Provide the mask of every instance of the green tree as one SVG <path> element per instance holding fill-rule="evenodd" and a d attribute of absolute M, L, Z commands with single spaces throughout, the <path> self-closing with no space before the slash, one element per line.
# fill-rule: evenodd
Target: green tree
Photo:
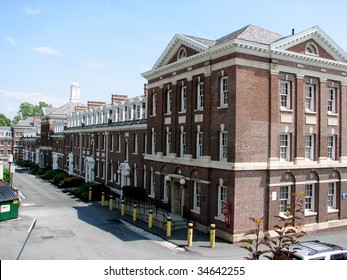
<path fill-rule="evenodd" d="M 52 106 L 47 104 L 47 103 L 40 101 L 38 105 L 34 105 L 28 102 L 24 102 L 20 104 L 19 110 L 14 118 L 14 122 L 16 123 L 21 120 L 27 119 L 29 117 L 40 116 L 41 111 L 43 107 L 50 107 Z"/>
<path fill-rule="evenodd" d="M 4 114 L 0 114 L 0 126 L 11 126 L 11 120 L 7 118 Z"/>

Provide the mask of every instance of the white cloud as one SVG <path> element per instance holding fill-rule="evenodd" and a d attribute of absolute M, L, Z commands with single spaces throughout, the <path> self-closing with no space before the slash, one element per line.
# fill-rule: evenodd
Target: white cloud
<path fill-rule="evenodd" d="M 1 111 L 5 116 L 11 119 L 16 115 L 19 110 L 20 103 L 27 102 L 34 105 L 38 105 L 40 101 L 46 102 L 48 104 L 52 104 L 53 107 L 61 107 L 62 103 L 61 97 L 57 96 L 53 96 L 37 92 L 19 92 L 2 89 L 0 89 Z"/>
<path fill-rule="evenodd" d="M 5 36 L 6 39 L 8 43 L 12 44 L 13 45 L 17 44 L 16 43 L 15 39 L 11 36 L 7 36 L 9 35 Z"/>
<path fill-rule="evenodd" d="M 53 55 L 62 56 L 61 52 L 59 50 L 49 47 L 46 46 L 42 47 L 37 47 L 33 49 L 33 51 L 44 54 Z"/>
<path fill-rule="evenodd" d="M 40 6 L 36 8 L 26 7 L 24 11 L 25 11 L 25 13 L 31 16 L 35 16 L 41 13 L 42 11 L 42 7 Z"/>

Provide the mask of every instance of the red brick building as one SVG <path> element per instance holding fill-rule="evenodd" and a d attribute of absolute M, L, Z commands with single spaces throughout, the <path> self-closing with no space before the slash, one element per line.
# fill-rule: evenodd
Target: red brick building
<path fill-rule="evenodd" d="M 283 36 L 256 26 L 249 25 L 217 40 L 210 40 L 184 35 L 175 35 L 150 71 L 141 74 L 148 80 L 148 91 L 147 152 L 145 156 L 147 175 L 147 191 L 150 197 L 166 202 L 174 213 L 185 215 L 194 220 L 196 227 L 206 231 L 211 223 L 217 224 L 217 235 L 232 241 L 237 241 L 253 226 L 248 217 L 264 217 L 264 229 L 270 229 L 279 221 L 273 216 L 286 213 L 285 205 L 293 203 L 290 193 L 305 191 L 305 213 L 303 220 L 306 231 L 347 225 L 347 200 L 342 198 L 347 192 L 347 54 L 326 34 L 318 26 L 289 36 Z M 225 209 L 229 207 L 230 219 L 225 222 Z"/>

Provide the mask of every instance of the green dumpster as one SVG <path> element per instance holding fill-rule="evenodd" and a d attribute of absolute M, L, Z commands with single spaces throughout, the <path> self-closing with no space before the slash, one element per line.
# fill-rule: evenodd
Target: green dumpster
<path fill-rule="evenodd" d="M 4 221 L 5 220 L 18 218 L 19 200 L 18 196 L 16 194 L 12 189 L 10 186 L 4 185 L 6 186 L 0 186 L 0 221 Z"/>

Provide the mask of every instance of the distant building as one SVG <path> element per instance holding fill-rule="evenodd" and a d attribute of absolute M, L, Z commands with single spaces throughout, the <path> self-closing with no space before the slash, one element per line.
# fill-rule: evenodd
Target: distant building
<path fill-rule="evenodd" d="M 11 127 L 7 126 L 0 126 L 0 162 L 1 160 L 5 160 L 7 161 L 9 154 L 13 153 L 12 152 L 12 131 Z"/>
<path fill-rule="evenodd" d="M 84 104 L 80 103 L 80 86 L 76 81 L 71 84 L 70 89 L 70 98 L 69 102 L 62 106 L 58 108 L 48 107 L 42 109 L 41 124 L 40 144 L 39 149 L 39 161 L 40 167 L 52 167 L 53 163 L 52 153 L 52 149 L 63 140 L 63 135 L 56 137 L 52 137 L 56 125 L 60 127 L 66 125 L 66 118 L 68 114 L 87 107 Z"/>

